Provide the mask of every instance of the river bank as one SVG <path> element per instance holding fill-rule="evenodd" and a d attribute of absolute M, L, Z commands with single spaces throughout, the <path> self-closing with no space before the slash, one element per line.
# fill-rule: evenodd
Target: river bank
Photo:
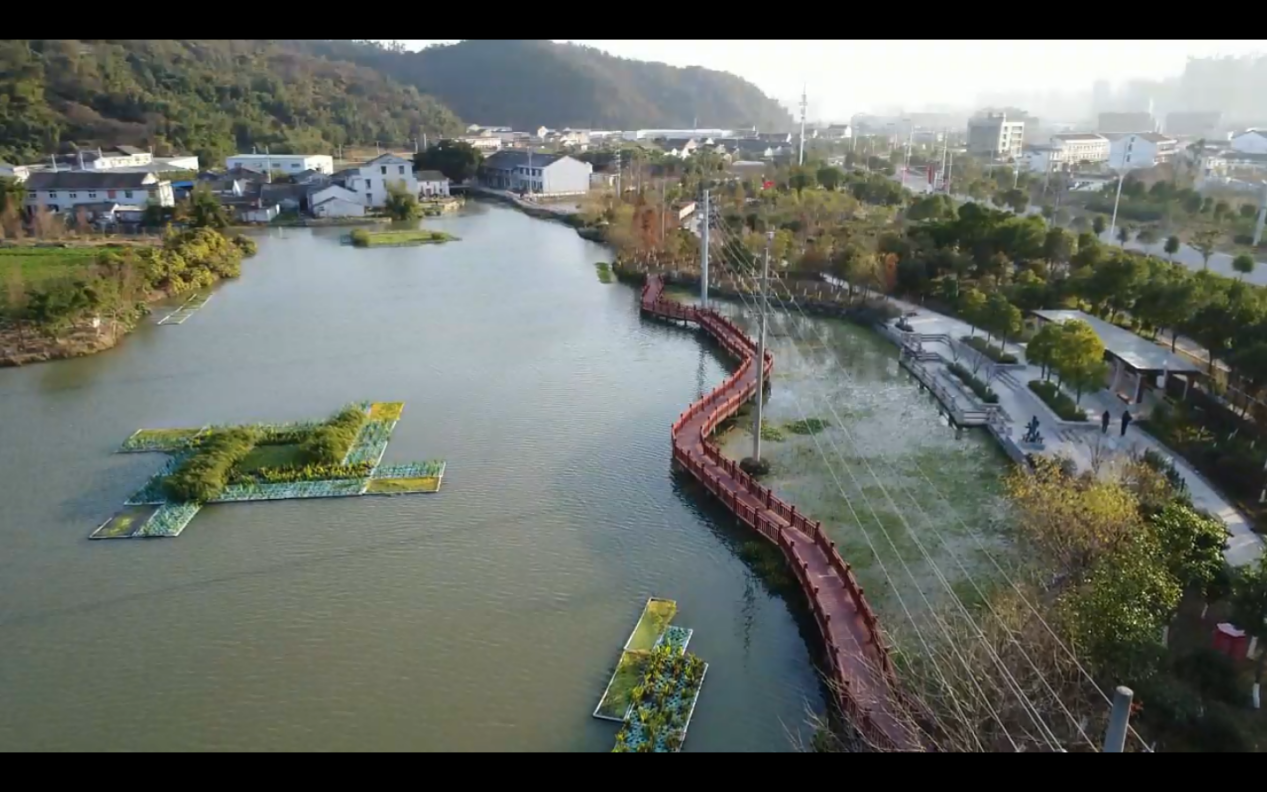
<path fill-rule="evenodd" d="M 239 235 L 231 239 L 216 230 L 203 228 L 176 232 L 157 244 L 104 244 L 97 240 L 87 240 L 80 244 L 0 247 L 0 263 L 6 286 L 0 321 L 0 369 L 91 355 L 114 347 L 140 324 L 150 305 L 211 286 L 220 279 L 238 276 L 242 259 L 255 253 L 255 242 Z"/>

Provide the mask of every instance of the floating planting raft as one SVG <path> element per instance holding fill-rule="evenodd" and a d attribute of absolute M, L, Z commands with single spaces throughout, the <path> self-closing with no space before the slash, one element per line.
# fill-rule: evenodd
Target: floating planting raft
<path fill-rule="evenodd" d="M 158 321 L 157 325 L 182 325 L 186 320 L 210 301 L 212 294 L 208 293 L 203 295 L 195 295 L 184 302 L 181 306 Z"/>
<path fill-rule="evenodd" d="M 298 422 L 138 430 L 123 443 L 120 453 L 158 452 L 169 457 L 145 485 L 125 502 L 125 508 L 98 527 L 89 538 L 104 539 L 178 536 L 204 505 L 290 499 L 346 497 L 374 494 L 409 494 L 438 492 L 447 464 L 440 460 L 384 466 L 380 463 L 403 410 L 403 402 L 366 402 L 353 405 L 325 422 Z M 201 489 L 195 497 L 175 498 L 171 479 L 189 468 L 196 468 L 195 482 Z"/>
<path fill-rule="evenodd" d="M 593 715 L 597 718 L 622 722 L 624 726 L 617 735 L 614 752 L 677 752 L 684 741 L 708 665 L 686 651 L 694 630 L 669 624 L 678 609 L 675 601 L 651 598 L 625 644 L 616 668 Z"/>

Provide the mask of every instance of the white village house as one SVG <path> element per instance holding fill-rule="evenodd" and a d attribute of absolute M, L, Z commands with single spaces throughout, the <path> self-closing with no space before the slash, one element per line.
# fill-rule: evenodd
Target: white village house
<path fill-rule="evenodd" d="M 480 183 L 488 188 L 548 196 L 556 196 L 586 194 L 590 188 L 592 165 L 565 155 L 555 154 L 542 154 L 523 151 L 503 150 L 486 159 L 481 169 Z"/>
<path fill-rule="evenodd" d="M 242 168 L 259 173 L 278 171 L 289 174 L 296 174 L 309 170 L 330 174 L 334 172 L 333 159 L 330 155 L 272 154 L 240 154 L 225 158 L 226 168 L 231 171 L 236 168 Z"/>
<path fill-rule="evenodd" d="M 309 196 L 309 207 L 313 216 L 320 218 L 349 217 L 360 217 L 365 215 L 365 205 L 363 197 L 357 193 L 338 184 L 331 184 L 312 192 Z"/>
<path fill-rule="evenodd" d="M 361 195 L 361 201 L 365 206 L 378 208 L 385 207 L 389 184 L 398 184 L 415 197 L 419 192 L 418 181 L 414 173 L 412 161 L 389 153 L 383 154 L 360 166 L 340 172 L 348 174 L 345 187 Z"/>
<path fill-rule="evenodd" d="M 124 172 L 58 171 L 33 173 L 26 180 L 26 202 L 28 211 L 33 212 L 40 206 L 51 212 L 72 212 L 81 205 L 115 202 L 129 206 L 143 206 L 151 202 L 168 208 L 175 205 L 174 192 L 170 181 L 161 179 L 151 172 Z"/>
<path fill-rule="evenodd" d="M 1250 129 L 1242 133 L 1232 136 L 1229 141 L 1231 149 L 1239 153 L 1252 154 L 1267 154 L 1267 130 Z"/>
<path fill-rule="evenodd" d="M 1178 142 L 1162 134 L 1149 132 L 1114 135 L 1105 135 L 1111 139 L 1110 150 L 1109 167 L 1115 170 L 1150 168 L 1173 159 L 1178 150 Z"/>
<path fill-rule="evenodd" d="M 431 170 L 416 171 L 415 177 L 418 184 L 420 197 L 448 197 L 450 193 L 450 180 L 439 171 Z"/>

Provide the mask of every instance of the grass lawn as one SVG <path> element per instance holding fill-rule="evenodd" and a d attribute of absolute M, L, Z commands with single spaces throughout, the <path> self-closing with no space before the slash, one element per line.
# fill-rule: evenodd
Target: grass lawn
<path fill-rule="evenodd" d="M 404 402 L 376 402 L 371 405 L 369 416 L 369 420 L 374 421 L 378 420 L 391 421 L 395 421 L 399 420 L 403 411 Z"/>
<path fill-rule="evenodd" d="M 430 493 L 438 491 L 440 484 L 440 479 L 436 477 L 419 477 L 417 478 L 380 479 L 372 480 L 367 490 L 367 494 L 391 494 Z"/>
<path fill-rule="evenodd" d="M 622 719 L 629 707 L 631 691 L 641 683 L 645 677 L 650 655 L 648 651 L 624 651 L 621 656 L 608 688 L 596 712 L 599 716 Z"/>
<path fill-rule="evenodd" d="M 264 468 L 275 468 L 295 466 L 299 466 L 304 463 L 299 444 L 286 444 L 284 445 L 261 445 L 254 448 L 237 466 L 238 471 L 244 473 L 252 473 Z"/>
<path fill-rule="evenodd" d="M 120 538 L 129 536 L 142 525 L 160 508 L 155 505 L 127 507 L 114 516 L 93 534 L 93 538 Z"/>
<path fill-rule="evenodd" d="M 431 244 L 453 241 L 458 238 L 444 232 L 423 229 L 409 230 L 399 230 L 367 231 L 363 229 L 357 229 L 352 235 L 353 245 L 360 247 L 391 246 Z"/>
<path fill-rule="evenodd" d="M 95 247 L 32 247 L 22 246 L 0 248 L 0 282 L 7 282 L 12 270 L 20 271 L 24 282 L 28 285 L 44 280 L 73 274 L 93 264 L 102 249 Z"/>
<path fill-rule="evenodd" d="M 647 604 L 640 619 L 636 626 L 625 647 L 626 651 L 650 651 L 666 629 L 676 613 L 677 603 L 673 601 L 653 598 Z"/>

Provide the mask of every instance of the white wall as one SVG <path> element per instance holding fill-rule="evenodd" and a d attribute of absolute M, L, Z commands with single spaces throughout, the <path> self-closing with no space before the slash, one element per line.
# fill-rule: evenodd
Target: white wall
<path fill-rule="evenodd" d="M 449 196 L 449 180 L 446 179 L 437 181 L 418 181 L 419 193 L 423 196 Z"/>
<path fill-rule="evenodd" d="M 252 154 L 250 155 L 236 155 L 226 158 L 226 168 L 231 169 L 239 166 L 254 170 L 268 169 L 296 174 L 310 169 L 329 174 L 333 173 L 333 158 L 328 155 L 274 155 Z"/>
<path fill-rule="evenodd" d="M 563 157 L 543 169 L 542 180 L 542 193 L 548 194 L 555 193 L 587 193 L 590 188 L 590 178 L 592 171 L 592 165 L 569 157 Z"/>
<path fill-rule="evenodd" d="M 131 189 L 79 189 L 33 190 L 28 192 L 26 199 L 27 207 L 32 210 L 40 206 L 48 208 L 55 207 L 62 212 L 73 211 L 74 207 L 82 204 L 103 203 L 113 201 L 133 205 L 147 203 L 152 197 L 159 205 L 169 207 L 175 205 L 174 192 L 169 181 L 148 184 Z"/>
<path fill-rule="evenodd" d="M 1117 169 L 1131 169 L 1152 167 L 1157 164 L 1157 144 L 1145 138 L 1135 135 L 1125 135 L 1111 142 L 1109 164 L 1110 168 Z"/>
<path fill-rule="evenodd" d="M 365 208 L 362 204 L 349 201 L 341 197 L 337 197 L 321 205 L 314 206 L 313 212 L 316 217 L 357 217 L 364 216 Z"/>
<path fill-rule="evenodd" d="M 385 206 L 388 193 L 387 187 L 388 183 L 400 183 L 407 191 L 416 196 L 419 192 L 419 186 L 413 170 L 412 163 L 399 157 L 390 157 L 362 166 L 357 176 L 349 180 L 348 187 L 360 195 L 359 201 L 367 206 L 379 208 Z"/>

